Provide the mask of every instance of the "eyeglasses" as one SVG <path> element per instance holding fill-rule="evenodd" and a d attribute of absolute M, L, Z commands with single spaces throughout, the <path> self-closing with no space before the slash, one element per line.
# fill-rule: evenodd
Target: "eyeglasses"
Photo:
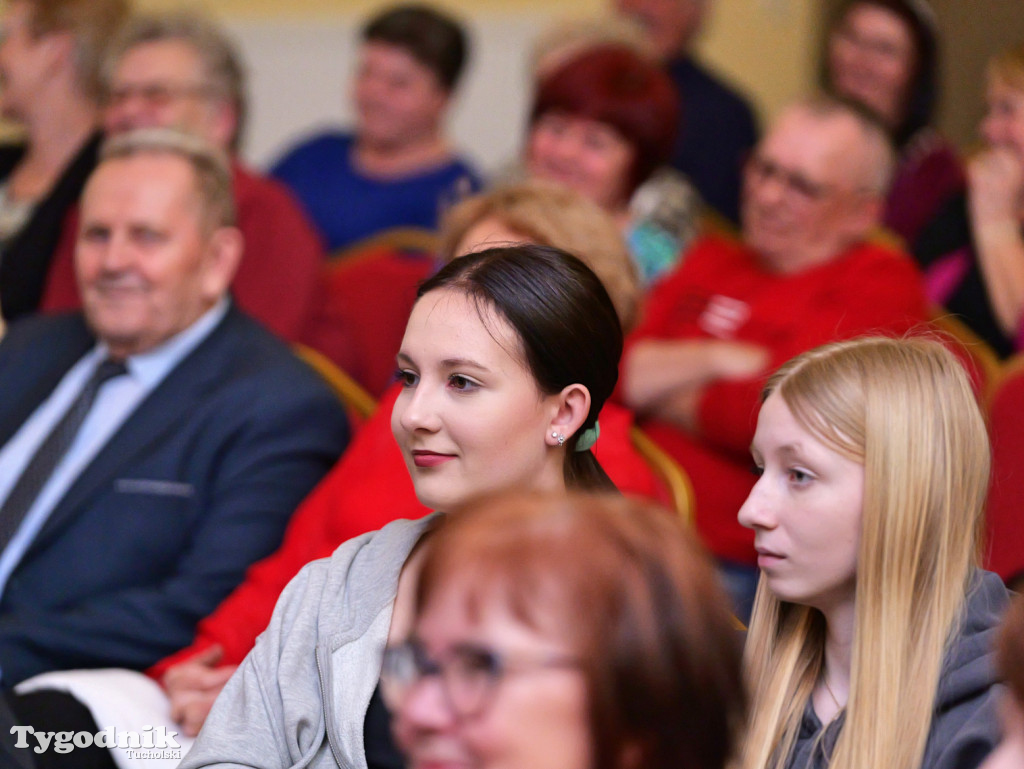
<path fill-rule="evenodd" d="M 107 96 L 106 102 L 108 106 L 118 106 L 136 98 L 152 107 L 164 107 L 179 99 L 190 98 L 204 98 L 212 95 L 214 91 L 210 87 L 202 85 L 179 85 L 155 84 L 131 85 L 122 86 L 111 89 Z"/>
<path fill-rule="evenodd" d="M 393 713 L 402 705 L 413 688 L 425 678 L 435 676 L 439 678 L 446 701 L 452 712 L 459 718 L 469 718 L 480 714 L 490 703 L 499 684 L 506 675 L 555 668 L 577 668 L 581 664 L 579 659 L 566 655 L 551 655 L 530 657 L 506 655 L 483 646 L 468 644 L 457 645 L 437 659 L 430 658 L 419 641 L 411 640 L 395 646 L 390 646 L 385 649 L 380 679 L 382 696 L 387 706 Z"/>
<path fill-rule="evenodd" d="M 753 154 L 747 162 L 746 170 L 758 184 L 773 180 L 777 181 L 786 191 L 802 201 L 808 203 L 819 201 L 836 190 L 835 186 L 810 180 L 801 173 L 786 169 L 775 162 L 758 154 Z"/>
<path fill-rule="evenodd" d="M 906 47 L 895 42 L 865 35 L 849 26 L 841 26 L 833 32 L 835 38 L 863 52 L 894 63 L 903 61 L 911 55 L 911 51 Z"/>

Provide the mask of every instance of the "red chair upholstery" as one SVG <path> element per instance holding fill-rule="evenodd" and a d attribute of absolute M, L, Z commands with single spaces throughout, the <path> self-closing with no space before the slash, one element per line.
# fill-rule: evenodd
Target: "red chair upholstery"
<path fill-rule="evenodd" d="M 320 352 L 301 344 L 297 344 L 292 346 L 295 354 L 321 376 L 343 404 L 351 425 L 355 429 L 360 428 L 376 410 L 377 404 L 375 399 L 351 377 Z"/>
<path fill-rule="evenodd" d="M 1024 577 L 1024 355 L 1007 363 L 1004 375 L 994 391 L 989 410 L 993 450 L 993 477 L 987 512 L 987 548 L 986 567 L 998 573 L 1008 582 Z"/>
<path fill-rule="evenodd" d="M 379 398 L 391 383 L 396 365 L 395 360 L 419 284 L 435 270 L 433 251 L 425 248 L 428 242 L 421 233 L 419 240 L 406 244 L 383 237 L 326 261 L 322 275 L 321 295 L 303 342 L 324 355 L 349 374 L 375 398 Z"/>

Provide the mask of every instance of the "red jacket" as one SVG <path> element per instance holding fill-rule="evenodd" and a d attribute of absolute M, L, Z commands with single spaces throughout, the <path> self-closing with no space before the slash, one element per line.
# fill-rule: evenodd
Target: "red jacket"
<path fill-rule="evenodd" d="M 380 527 L 397 518 L 418 518 L 430 512 L 415 498 L 414 488 L 390 428 L 391 409 L 401 388 L 396 384 L 386 394 L 376 412 L 356 435 L 339 463 L 299 507 L 287 529 L 281 548 L 249 569 L 244 582 L 210 615 L 199 623 L 193 644 L 156 664 L 147 673 L 159 679 L 170 667 L 218 643 L 224 650 L 223 664 L 240 664 L 268 623 L 280 592 L 307 562 L 330 555 L 343 541 Z M 594 452 L 606 471 L 623 492 L 664 501 L 664 493 L 648 467 L 629 442 L 632 413 L 611 403 L 600 413 L 601 435 Z"/>
<path fill-rule="evenodd" d="M 252 173 L 236 163 L 233 168 L 233 186 L 239 226 L 244 238 L 244 251 L 242 260 L 232 285 L 232 293 L 240 308 L 279 336 L 289 341 L 300 341 L 307 326 L 310 310 L 319 295 L 323 247 L 313 228 L 287 189 L 278 182 Z M 81 305 L 74 269 L 74 253 L 80 217 L 77 205 L 66 215 L 60 242 L 54 255 L 40 307 L 45 313 L 79 309 Z"/>
<path fill-rule="evenodd" d="M 697 527 L 709 548 L 720 557 L 753 564 L 753 533 L 741 527 L 735 517 L 753 485 L 749 447 L 753 435 L 765 376 L 796 354 L 830 341 L 873 333 L 900 335 L 927 320 L 927 305 L 919 273 L 911 260 L 901 252 L 880 245 L 858 244 L 831 261 L 792 275 L 767 272 L 754 252 L 739 242 L 711 236 L 695 244 L 679 269 L 652 290 L 641 323 L 628 340 L 624 361 L 635 344 L 642 339 L 727 339 L 763 345 L 772 355 L 764 376 L 744 381 L 714 383 L 705 388 L 699 404 L 697 436 L 653 419 L 641 426 L 688 471 L 695 491 Z M 709 305 L 728 306 L 736 325 L 724 328 L 706 313 Z"/>

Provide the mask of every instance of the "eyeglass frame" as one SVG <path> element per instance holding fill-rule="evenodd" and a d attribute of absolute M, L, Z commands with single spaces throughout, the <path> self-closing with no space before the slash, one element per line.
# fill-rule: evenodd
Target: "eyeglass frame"
<path fill-rule="evenodd" d="M 790 170 L 757 152 L 753 152 L 748 157 L 744 165 L 745 172 L 751 175 L 755 183 L 760 184 L 773 180 L 779 182 L 783 189 L 804 204 L 815 204 L 837 194 L 846 193 L 857 195 L 867 194 L 871 191 L 866 187 L 847 189 L 835 183 L 815 182 L 797 171 Z"/>
<path fill-rule="evenodd" d="M 104 107 L 119 105 L 134 98 L 140 98 L 148 105 L 159 107 L 164 107 L 179 99 L 190 98 L 204 99 L 213 98 L 217 95 L 216 90 L 207 85 L 199 84 L 191 84 L 173 85 L 162 83 L 147 83 L 149 84 L 128 85 L 109 88 L 104 95 Z"/>
<path fill-rule="evenodd" d="M 834 38 L 842 40 L 860 51 L 879 56 L 891 62 L 900 61 L 907 53 L 911 58 L 911 67 L 913 67 L 913 58 L 919 54 L 915 51 L 913 41 L 910 50 L 906 51 L 899 47 L 888 42 L 869 36 L 864 36 L 844 23 L 835 28 L 831 33 Z"/>
<path fill-rule="evenodd" d="M 580 669 L 584 663 L 581 658 L 566 654 L 552 654 L 531 656 L 502 652 L 482 644 L 468 643 L 456 644 L 437 659 L 430 657 L 421 641 L 414 637 L 398 644 L 387 646 L 384 651 L 380 676 L 381 694 L 387 708 L 393 713 L 397 712 L 407 699 L 412 690 L 429 677 L 437 676 L 448 708 L 458 719 L 467 719 L 480 715 L 490 706 L 496 692 L 506 675 L 550 669 Z M 453 664 L 472 655 L 487 661 L 492 669 L 474 671 L 467 669 L 467 674 L 484 674 L 483 685 L 478 693 L 457 698 L 453 693 Z M 403 674 L 397 672 L 396 666 L 412 663 L 413 675 L 404 681 L 400 680 Z M 467 696 L 476 700 L 466 705 Z"/>

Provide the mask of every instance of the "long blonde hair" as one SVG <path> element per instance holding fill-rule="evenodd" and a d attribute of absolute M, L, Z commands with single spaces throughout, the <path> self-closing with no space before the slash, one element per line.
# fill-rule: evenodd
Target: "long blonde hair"
<path fill-rule="evenodd" d="M 940 671 L 950 637 L 957 628 L 978 554 L 990 459 L 986 429 L 967 376 L 955 356 L 936 340 L 866 338 L 827 345 L 795 357 L 768 380 L 763 397 L 777 391 L 801 425 L 834 450 L 865 465 L 864 505 L 858 557 L 855 620 L 850 686 L 843 727 L 829 762 L 830 769 L 919 769 L 932 720 Z M 745 769 L 784 768 L 794 745 L 803 712 L 823 668 L 825 629 L 824 615 L 811 607 L 778 601 L 762 579 L 757 592 L 745 657 L 753 701 L 750 729 L 740 765 Z"/>

